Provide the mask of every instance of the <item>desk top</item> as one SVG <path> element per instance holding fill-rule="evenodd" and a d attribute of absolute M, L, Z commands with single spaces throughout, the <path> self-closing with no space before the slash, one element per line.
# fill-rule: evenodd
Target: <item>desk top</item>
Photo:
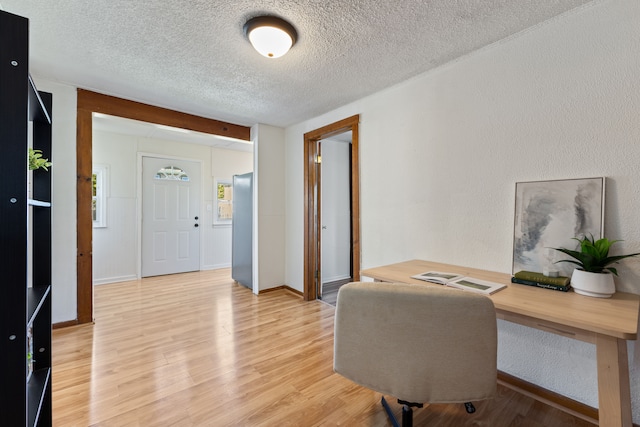
<path fill-rule="evenodd" d="M 637 340 L 640 296 L 628 293 L 617 292 L 610 298 L 605 299 L 583 296 L 571 291 L 563 292 L 510 283 L 511 274 L 508 274 L 420 260 L 413 260 L 395 264 L 362 270 L 361 275 L 382 281 L 393 282 L 416 283 L 435 286 L 442 286 L 411 278 L 410 276 L 432 270 L 456 273 L 484 280 L 507 284 L 507 288 L 501 290 L 489 296 L 493 301 L 498 314 L 525 316 L 533 320 L 540 320 L 568 326 L 593 333 L 606 335 L 627 340 Z"/>

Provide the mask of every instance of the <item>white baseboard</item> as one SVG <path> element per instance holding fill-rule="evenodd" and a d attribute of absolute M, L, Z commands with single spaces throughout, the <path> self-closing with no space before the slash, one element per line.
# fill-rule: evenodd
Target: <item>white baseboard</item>
<path fill-rule="evenodd" d="M 96 279 L 93 280 L 93 285 L 101 285 L 105 284 L 121 282 L 128 281 L 137 280 L 137 276 L 135 275 L 128 275 L 126 276 L 112 277 L 108 278 Z"/>
<path fill-rule="evenodd" d="M 231 266 L 230 262 L 225 264 L 220 264 L 206 265 L 201 267 L 201 270 L 214 270 L 226 268 L 230 268 Z"/>

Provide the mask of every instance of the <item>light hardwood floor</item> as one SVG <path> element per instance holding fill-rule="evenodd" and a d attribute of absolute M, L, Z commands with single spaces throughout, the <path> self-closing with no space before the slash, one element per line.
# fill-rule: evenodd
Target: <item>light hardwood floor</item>
<path fill-rule="evenodd" d="M 277 290 L 256 296 L 230 279 L 230 270 L 221 270 L 180 274 L 95 287 L 95 324 L 56 329 L 53 335 L 53 417 L 55 426 L 298 426 L 389 426 L 378 393 L 355 385 L 332 371 L 334 306 L 319 302 L 304 302 L 300 296 L 286 290 Z M 415 426 L 523 426 L 540 427 L 593 425 L 500 386 L 498 397 L 490 401 L 476 403 L 477 413 L 467 415 L 462 405 L 428 405 L 415 411 Z M 389 397 L 398 414 L 401 408 Z"/>

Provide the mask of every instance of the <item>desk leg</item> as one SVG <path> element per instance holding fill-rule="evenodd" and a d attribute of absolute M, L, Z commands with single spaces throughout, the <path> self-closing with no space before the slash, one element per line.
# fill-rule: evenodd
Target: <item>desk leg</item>
<path fill-rule="evenodd" d="M 599 427 L 632 427 L 632 419 L 630 389 L 630 384 L 626 340 L 598 334 L 596 338 L 598 381 L 599 407 Z"/>

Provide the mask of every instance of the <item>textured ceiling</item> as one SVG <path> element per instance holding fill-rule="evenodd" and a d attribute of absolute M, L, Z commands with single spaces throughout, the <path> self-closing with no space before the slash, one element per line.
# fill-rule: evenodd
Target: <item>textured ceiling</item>
<path fill-rule="evenodd" d="M 30 18 L 31 70 L 34 75 L 111 95 L 243 125 L 262 123 L 284 127 L 316 116 L 412 77 L 589 2 L 585 0 L 403 0 L 399 1 L 379 0 L 102 0 L 0 0 L 4 10 Z M 247 19 L 261 14 L 279 15 L 292 23 L 298 31 L 299 41 L 285 57 L 268 60 L 255 52 L 244 37 L 242 28 Z"/>

